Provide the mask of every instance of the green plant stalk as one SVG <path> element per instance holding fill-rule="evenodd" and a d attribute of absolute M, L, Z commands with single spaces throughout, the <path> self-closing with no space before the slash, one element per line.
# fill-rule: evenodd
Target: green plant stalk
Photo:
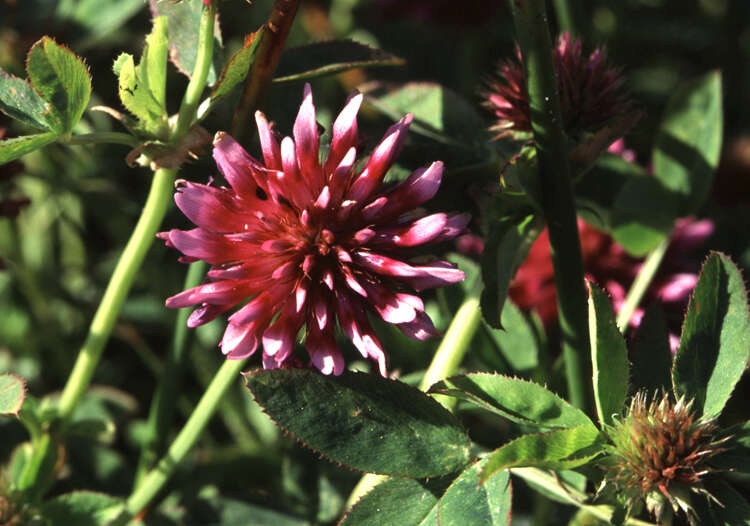
<path fill-rule="evenodd" d="M 478 286 L 467 296 L 455 315 L 431 361 L 419 387 L 422 391 L 426 391 L 433 384 L 454 374 L 461 362 L 480 324 L 481 315 Z M 345 506 L 347 509 L 354 505 L 359 499 L 388 477 L 383 475 L 365 474 L 355 487 L 349 497 Z"/>
<path fill-rule="evenodd" d="M 670 235 L 668 235 L 648 254 L 628 292 L 624 303 L 617 316 L 616 322 L 619 329 L 622 333 L 626 330 L 629 324 L 633 313 L 639 304 L 657 272 L 670 243 Z"/>
<path fill-rule="evenodd" d="M 168 480 L 197 441 L 205 427 L 211 418 L 227 390 L 237 378 L 247 360 L 226 360 L 221 367 L 204 393 L 185 425 L 158 464 L 144 476 L 141 482 L 126 501 L 121 515 L 113 522 L 113 526 L 125 525 L 144 510 L 152 501 Z"/>
<path fill-rule="evenodd" d="M 573 36 L 582 36 L 584 29 L 583 24 L 585 19 L 582 15 L 580 7 L 580 0 L 553 0 L 554 9 L 556 17 L 558 28 L 560 32 L 568 32 Z"/>
<path fill-rule="evenodd" d="M 513 468 L 509 470 L 512 475 L 517 476 L 534 485 L 543 487 L 549 492 L 564 501 L 585 511 L 595 517 L 609 524 L 614 512 L 614 507 L 609 505 L 596 505 L 584 504 L 590 497 L 576 488 L 561 481 L 555 475 L 537 468 L 526 467 L 528 468 Z M 658 526 L 652 523 L 633 518 L 628 518 L 623 524 L 630 526 Z"/>
<path fill-rule="evenodd" d="M 64 427 L 87 389 L 107 341 L 110 335 L 126 297 L 145 256 L 153 241 L 171 200 L 177 170 L 161 168 L 155 171 L 145 205 L 134 230 L 117 264 L 89 328 L 89 332 L 79 353 L 61 396 L 57 411 L 59 424 Z M 191 126 L 204 89 L 213 49 L 213 32 L 215 12 L 212 2 L 203 7 L 200 25 L 199 45 L 194 71 L 183 98 L 177 123 L 171 134 L 172 142 L 179 142 Z M 43 436 L 34 451 L 24 474 L 25 489 L 36 486 L 42 473 L 40 469 L 53 444 L 48 430 Z"/>
<path fill-rule="evenodd" d="M 152 242 L 165 214 L 172 195 L 176 170 L 159 169 L 155 172 L 149 194 L 141 215 L 111 277 L 102 299 L 91 323 L 87 337 L 79 352 L 77 359 L 59 401 L 57 410 L 58 418 L 64 426 L 70 418 L 74 410 L 88 387 L 103 350 L 139 268 Z M 43 461 L 48 455 L 52 442 L 48 431 L 38 443 L 26 468 L 19 489 L 25 490 L 36 484 Z"/>
<path fill-rule="evenodd" d="M 164 367 L 165 374 L 161 374 L 150 408 L 146 431 L 146 437 L 140 457 L 135 479 L 135 486 L 137 487 L 147 469 L 151 468 L 158 458 L 165 443 L 169 425 L 173 417 L 184 360 L 188 346 L 190 332 L 187 326 L 187 321 L 191 311 L 190 307 L 178 310 L 172 339 Z M 184 284 L 183 291 L 201 284 L 207 268 L 206 262 L 198 261 L 189 265 Z"/>
<path fill-rule="evenodd" d="M 212 0 L 207 4 L 203 5 L 199 29 L 198 52 L 194 69 L 180 105 L 177 122 L 170 136 L 173 141 L 179 141 L 189 130 L 196 118 L 197 109 L 200 103 L 200 98 L 206 86 L 206 82 L 212 61 L 214 41 L 214 26 L 216 15 L 214 4 L 216 0 Z"/>
<path fill-rule="evenodd" d="M 425 391 L 433 384 L 454 374 L 459 366 L 478 327 L 481 320 L 481 314 L 479 298 L 476 294 L 471 294 L 464 301 L 456 313 L 439 346 L 418 388 Z"/>
<path fill-rule="evenodd" d="M 590 410 L 590 370 L 587 301 L 575 205 L 573 194 L 566 138 L 561 127 L 562 122 L 559 97 L 552 55 L 552 43 L 548 26 L 544 0 L 514 0 L 510 2 L 527 82 L 532 125 L 539 161 L 539 178 L 542 190 L 542 207 L 548 227 L 555 281 L 569 399 L 577 407 Z"/>
<path fill-rule="evenodd" d="M 79 145 L 103 143 L 121 144 L 136 148 L 139 144 L 138 139 L 130 134 L 115 132 L 95 132 L 78 135 L 74 135 L 63 141 L 64 144 L 71 145 Z"/>

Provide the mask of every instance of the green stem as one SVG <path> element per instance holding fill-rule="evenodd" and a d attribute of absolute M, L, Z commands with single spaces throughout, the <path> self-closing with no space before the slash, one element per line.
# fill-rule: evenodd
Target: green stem
<path fill-rule="evenodd" d="M 190 307 L 178 310 L 173 336 L 164 368 L 167 374 L 161 374 L 151 405 L 147 424 L 146 435 L 138 466 L 135 485 L 137 487 L 146 471 L 153 466 L 165 443 L 169 425 L 172 421 L 184 359 L 188 347 L 189 335 L 187 321 L 191 311 Z M 205 262 L 200 261 L 190 264 L 185 280 L 183 291 L 201 284 L 206 271 Z"/>
<path fill-rule="evenodd" d="M 479 326 L 481 319 L 481 314 L 479 298 L 478 282 L 472 293 L 467 296 L 455 315 L 433 357 L 420 385 L 420 390 L 425 391 L 435 383 L 454 374 L 458 368 Z M 388 477 L 383 475 L 365 474 L 351 492 L 346 504 L 347 509 L 354 505 L 358 500 L 373 488 Z"/>
<path fill-rule="evenodd" d="M 226 360 L 216 374 L 186 423 L 164 456 L 153 469 L 144 476 L 141 482 L 127 500 L 122 513 L 112 525 L 116 526 L 125 524 L 144 510 L 152 501 L 168 480 L 196 442 L 215 411 L 219 403 L 227 390 L 236 380 L 244 365 L 247 360 Z"/>
<path fill-rule="evenodd" d="M 135 147 L 139 145 L 139 141 L 133 136 L 128 134 L 116 132 L 97 132 L 72 136 L 63 142 L 69 145 L 80 145 L 102 143 L 107 143 L 120 144 Z"/>
<path fill-rule="evenodd" d="M 553 0 L 554 9 L 555 13 L 559 32 L 568 32 L 573 36 L 582 36 L 584 29 L 584 20 L 580 8 L 580 0 Z"/>
<path fill-rule="evenodd" d="M 141 215 L 113 273 L 104 295 L 91 323 L 88 335 L 80 351 L 76 362 L 59 401 L 58 414 L 63 421 L 68 420 L 87 388 L 102 352 L 116 321 L 122 306 L 143 260 L 155 237 L 172 197 L 176 170 L 159 169 L 155 172 L 149 194 Z"/>
<path fill-rule="evenodd" d="M 197 57 L 193 72 L 183 97 L 179 111 L 177 123 L 171 134 L 171 139 L 179 141 L 185 135 L 192 125 L 196 117 L 196 112 L 200 102 L 200 98 L 205 88 L 208 74 L 212 62 L 214 41 L 214 27 L 215 15 L 214 0 L 204 4 L 200 21 Z"/>
<path fill-rule="evenodd" d="M 627 329 L 633 313 L 639 304 L 657 272 L 670 243 L 670 236 L 667 236 L 659 245 L 650 252 L 645 259 L 639 272 L 629 290 L 624 303 L 618 314 L 616 322 L 619 329 L 622 333 Z"/>
<path fill-rule="evenodd" d="M 425 391 L 433 384 L 455 373 L 464 356 L 481 320 L 479 297 L 475 294 L 470 294 L 465 300 L 456 313 L 437 350 L 420 384 L 420 389 Z"/>
<path fill-rule="evenodd" d="M 537 468 L 514 468 L 510 470 L 512 475 L 517 476 L 523 479 L 532 486 L 542 487 L 548 492 L 564 502 L 576 506 L 602 521 L 609 523 L 614 512 L 614 507 L 609 505 L 590 505 L 584 503 L 589 499 L 588 495 L 580 491 L 576 488 L 562 481 L 554 475 Z M 633 518 L 625 519 L 624 525 L 632 526 L 656 526 L 655 524 Z"/>
<path fill-rule="evenodd" d="M 584 282 L 582 261 L 568 155 L 566 138 L 561 127 L 562 122 L 559 97 L 552 55 L 552 42 L 550 37 L 544 0 L 513 0 L 511 6 L 527 81 L 532 125 L 539 163 L 539 177 L 542 189 L 542 205 L 548 228 L 554 272 L 569 398 L 576 407 L 587 409 L 591 408 L 588 381 L 590 368 L 587 308 L 587 295 Z"/>
<path fill-rule="evenodd" d="M 90 326 L 88 334 L 75 363 L 59 401 L 58 412 L 59 423 L 64 427 L 87 389 L 107 341 L 131 286 L 146 254 L 154 239 L 171 199 L 177 170 L 169 169 L 158 169 L 154 174 L 147 201 L 136 226 L 119 260 Z M 183 98 L 177 123 L 170 137 L 173 141 L 180 141 L 192 125 L 201 94 L 204 89 L 213 50 L 213 31 L 215 12 L 212 2 L 204 6 L 200 23 L 199 46 L 194 71 Z M 48 431 L 32 453 L 25 481 L 29 486 L 37 486 L 42 473 L 41 468 L 50 452 L 53 442 Z"/>
<path fill-rule="evenodd" d="M 91 323 L 87 337 L 79 352 L 77 359 L 60 398 L 57 410 L 60 423 L 65 425 L 88 387 L 105 345 L 110 335 L 122 306 L 143 260 L 154 239 L 171 199 L 176 174 L 176 170 L 159 169 L 154 175 L 150 191 L 142 213 L 111 277 L 102 299 Z M 41 474 L 40 469 L 48 456 L 52 445 L 48 431 L 35 447 L 32 456 L 26 469 L 20 489 L 26 489 L 36 484 Z"/>

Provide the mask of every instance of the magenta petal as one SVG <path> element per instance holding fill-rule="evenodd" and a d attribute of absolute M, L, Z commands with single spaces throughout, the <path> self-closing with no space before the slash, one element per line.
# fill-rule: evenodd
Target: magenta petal
<path fill-rule="evenodd" d="M 224 236 L 210 232 L 200 228 L 187 231 L 174 229 L 168 232 L 169 242 L 177 249 L 190 258 L 200 259 L 212 264 L 218 264 L 227 261 L 243 259 L 248 255 L 247 251 L 248 247 L 232 242 Z"/>
<path fill-rule="evenodd" d="M 389 128 L 381 142 L 376 147 L 360 175 L 355 179 L 346 195 L 346 199 L 359 202 L 363 202 L 381 185 L 383 178 L 393 162 L 400 152 L 403 146 L 408 128 L 413 119 L 413 114 L 408 114 L 395 124 Z"/>
<path fill-rule="evenodd" d="M 322 331 L 314 324 L 308 324 L 308 333 L 306 343 L 306 348 L 309 355 L 314 366 L 324 374 L 328 375 L 332 374 L 339 375 L 344 371 L 344 361 L 334 339 L 332 329 Z"/>
<path fill-rule="evenodd" d="M 399 215 L 404 212 L 411 210 L 432 198 L 436 193 L 441 183 L 443 170 L 443 163 L 438 161 L 426 168 L 419 169 L 414 172 L 403 182 L 393 189 L 393 191 L 386 195 L 387 200 L 384 205 L 376 211 L 367 212 L 363 209 L 363 215 L 367 221 L 377 219 L 382 221 Z"/>
<path fill-rule="evenodd" d="M 225 189 L 182 181 L 177 188 L 174 198 L 177 205 L 184 214 L 194 223 L 200 227 L 218 232 L 238 232 L 255 223 L 255 217 L 246 213 L 232 192 Z"/>
<path fill-rule="evenodd" d="M 383 376 L 387 376 L 385 354 L 381 344 L 368 321 L 366 312 L 357 298 L 345 293 L 337 294 L 338 306 L 337 311 L 340 327 L 364 357 L 374 359 L 378 364 L 379 373 Z"/>
<path fill-rule="evenodd" d="M 239 196 L 249 200 L 254 200 L 256 196 L 256 187 L 260 186 L 264 191 L 268 191 L 267 177 L 265 168 L 261 165 L 251 156 L 232 137 L 225 133 L 219 131 L 214 140 L 213 155 L 219 170 Z"/>
<path fill-rule="evenodd" d="M 237 303 L 248 294 L 248 288 L 245 284 L 244 280 L 226 280 L 208 283 L 191 288 L 167 299 L 165 305 L 170 308 L 181 308 L 204 303 L 218 305 L 229 304 L 233 305 Z"/>
<path fill-rule="evenodd" d="M 351 147 L 343 157 L 338 165 L 334 169 L 329 181 L 329 185 L 331 189 L 331 201 L 333 206 L 339 205 L 348 186 L 352 173 L 352 169 L 356 159 L 356 147 Z"/>
<path fill-rule="evenodd" d="M 687 301 L 690 294 L 695 287 L 698 281 L 698 276 L 690 273 L 680 273 L 670 276 L 669 280 L 660 286 L 657 293 L 657 297 L 666 302 L 676 302 Z"/>
<path fill-rule="evenodd" d="M 306 83 L 304 89 L 304 97 L 294 124 L 293 132 L 299 166 L 308 184 L 315 193 L 319 192 L 323 184 L 318 158 L 319 150 L 319 137 L 317 129 L 316 114 L 310 84 Z"/>
<path fill-rule="evenodd" d="M 279 144 L 264 114 L 256 110 L 255 117 L 259 133 L 259 138 L 264 159 L 265 165 L 268 169 L 275 170 L 281 169 L 281 157 Z"/>
<path fill-rule="evenodd" d="M 412 322 L 396 325 L 407 337 L 417 340 L 422 341 L 439 335 L 440 333 L 434 326 L 431 320 L 427 314 L 423 312 L 417 312 L 416 318 Z"/>
<path fill-rule="evenodd" d="M 417 291 L 421 291 L 426 289 L 445 286 L 460 282 L 466 278 L 465 273 L 450 263 L 445 261 L 439 261 L 414 268 L 422 272 L 419 276 L 403 279 L 408 283 Z"/>
<path fill-rule="evenodd" d="M 258 343 L 258 339 L 256 333 L 257 326 L 251 323 L 243 325 L 229 323 L 225 331 L 220 345 L 223 353 L 230 359 L 243 359 L 253 354 L 257 347 Z"/>
<path fill-rule="evenodd" d="M 416 316 L 416 311 L 409 301 L 404 301 L 395 294 L 386 288 L 380 285 L 368 284 L 366 288 L 371 305 L 386 322 L 396 324 L 409 322 L 414 320 Z"/>
<path fill-rule="evenodd" d="M 329 173 L 337 167 L 347 152 L 357 144 L 358 138 L 358 130 L 356 118 L 357 114 L 362 102 L 363 98 L 362 94 L 356 93 L 348 102 L 336 119 L 333 125 L 332 136 L 332 142 L 325 165 L 325 172 Z"/>
<path fill-rule="evenodd" d="M 186 325 L 190 328 L 195 328 L 211 321 L 228 310 L 233 306 L 232 304 L 222 305 L 211 305 L 205 304 L 196 308 L 189 316 Z"/>
<path fill-rule="evenodd" d="M 444 231 L 448 223 L 447 215 L 443 213 L 438 213 L 421 218 L 406 226 L 395 228 L 382 228 L 376 229 L 377 237 L 373 244 L 383 244 L 392 246 L 407 247 L 416 246 L 431 242 L 440 236 Z"/>
<path fill-rule="evenodd" d="M 289 301 L 283 312 L 275 322 L 268 328 L 264 331 L 262 339 L 264 351 L 264 356 L 267 355 L 275 356 L 275 360 L 281 364 L 292 351 L 297 335 L 303 322 L 303 318 L 294 311 L 294 301 Z"/>

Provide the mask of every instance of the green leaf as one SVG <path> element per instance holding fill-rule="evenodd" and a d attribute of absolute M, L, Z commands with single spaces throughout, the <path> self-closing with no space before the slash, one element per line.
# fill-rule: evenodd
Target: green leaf
<path fill-rule="evenodd" d="M 487 141 L 484 122 L 471 104 L 454 92 L 438 84 L 425 82 L 421 83 L 413 82 L 404 85 L 383 95 L 378 95 L 373 92 L 368 93 L 366 99 L 368 103 L 392 119 L 397 120 L 407 113 L 415 114 L 410 130 L 444 144 L 461 147 L 474 146 L 483 147 Z"/>
<path fill-rule="evenodd" d="M 627 350 L 624 339 L 617 327 L 610 301 L 606 294 L 593 283 L 589 283 L 589 324 L 594 394 L 598 418 L 603 425 L 612 425 L 612 415 L 622 413 L 628 391 L 629 367 Z"/>
<path fill-rule="evenodd" d="M 597 161 L 593 167 L 576 182 L 574 190 L 579 214 L 590 224 L 601 230 L 612 232 L 613 224 L 614 203 L 617 196 L 626 183 L 635 178 L 647 177 L 645 171 L 637 164 L 628 162 L 618 155 L 605 153 Z"/>
<path fill-rule="evenodd" d="M 701 526 L 735 526 L 750 525 L 750 505 L 745 498 L 728 484 L 720 479 L 707 479 L 704 484 L 706 490 L 722 504 L 715 503 L 704 498 L 698 498 L 692 499 Z"/>
<path fill-rule="evenodd" d="M 304 80 L 321 76 L 335 74 L 352 69 L 379 66 L 400 66 L 405 64 L 404 60 L 386 52 L 352 40 L 331 40 L 288 49 L 283 52 L 276 70 L 274 81 L 278 83 Z"/>
<path fill-rule="evenodd" d="M 499 471 L 514 467 L 536 467 L 557 470 L 571 469 L 585 464 L 601 453 L 604 440 L 596 427 L 588 424 L 576 427 L 556 430 L 542 434 L 530 434 L 524 435 L 504 445 L 492 452 L 480 475 L 481 481 L 485 481 Z"/>
<path fill-rule="evenodd" d="M 742 473 L 750 474 L 750 422 L 744 422 L 744 423 L 734 426 L 726 430 L 726 435 L 730 438 L 721 446 L 723 450 L 716 455 L 707 460 L 713 466 L 726 471 L 732 471 Z"/>
<path fill-rule="evenodd" d="M 486 331 L 500 352 L 514 371 L 527 372 L 537 367 L 539 363 L 538 342 L 534 328 L 521 310 L 510 301 L 506 301 L 503 306 L 500 323 L 504 330 L 493 329 L 490 325 L 485 322 L 483 324 Z"/>
<path fill-rule="evenodd" d="M 687 310 L 681 337 L 672 372 L 672 377 L 675 393 L 678 397 L 684 395 L 695 398 L 695 405 L 707 419 L 719 415 L 744 371 L 750 354 L 750 319 L 744 282 L 739 270 L 726 255 L 713 251 L 704 264 Z"/>
<path fill-rule="evenodd" d="M 659 245 L 672 230 L 675 219 L 679 216 L 678 203 L 673 193 L 665 187 L 654 177 L 648 175 L 633 178 L 623 185 L 614 202 L 611 218 L 612 224 L 612 234 L 616 242 L 621 245 L 633 256 L 640 257 L 645 255 Z"/>
<path fill-rule="evenodd" d="M 74 23 L 75 27 L 86 29 L 81 33 L 85 33 L 84 42 L 89 45 L 95 40 L 106 37 L 119 29 L 142 8 L 144 4 L 143 0 L 77 0 L 73 2 L 59 2 L 56 14 L 59 18 Z"/>
<path fill-rule="evenodd" d="M 484 287 L 481 297 L 481 309 L 484 320 L 491 326 L 498 329 L 502 328 L 501 315 L 510 283 L 518 267 L 524 260 L 532 244 L 542 229 L 539 220 L 532 215 L 523 217 L 512 217 L 500 222 L 494 226 L 485 242 L 485 247 L 481 258 L 482 276 L 484 283 Z"/>
<path fill-rule="evenodd" d="M 369 472 L 418 478 L 437 476 L 454 472 L 464 466 L 470 458 L 468 437 L 456 419 L 435 400 L 416 389 L 400 382 L 369 374 L 348 372 L 338 376 L 326 376 L 310 369 L 254 371 L 245 375 L 247 386 L 257 401 L 274 421 L 308 447 L 335 461 L 355 469 Z"/>
<path fill-rule="evenodd" d="M 257 49 L 262 37 L 262 28 L 252 35 L 252 40 L 239 50 L 233 54 L 227 62 L 222 70 L 219 78 L 211 93 L 211 99 L 216 100 L 225 96 L 231 92 L 235 87 L 244 81 L 254 60 Z"/>
<path fill-rule="evenodd" d="M 584 413 L 542 386 L 529 381 L 490 373 L 470 373 L 465 375 L 455 376 L 434 384 L 428 392 L 447 395 L 466 400 L 480 407 L 518 423 L 537 426 L 546 429 L 564 428 L 588 425 L 596 430 L 595 425 Z"/>
<path fill-rule="evenodd" d="M 377 485 L 357 502 L 346 514 L 338 526 L 380 526 L 389 525 L 410 526 L 437 526 L 437 506 L 438 502 L 451 480 L 443 478 L 424 480 L 417 480 L 406 478 L 391 478 Z"/>
<path fill-rule="evenodd" d="M 117 516 L 121 508 L 121 499 L 116 498 L 105 494 L 87 491 L 78 491 L 59 496 L 43 504 L 41 510 L 41 514 L 48 522 L 49 526 L 105 526 Z"/>
<path fill-rule="evenodd" d="M 0 165 L 16 159 L 30 152 L 54 142 L 59 135 L 55 132 L 52 131 L 34 135 L 15 137 L 10 139 L 0 140 Z"/>
<path fill-rule="evenodd" d="M 26 392 L 25 382 L 18 376 L 11 374 L 2 374 L 0 377 L 0 415 L 7 415 L 12 414 L 17 416 L 23 404 Z"/>
<path fill-rule="evenodd" d="M 509 472 L 504 470 L 488 478 L 480 481 L 480 475 L 488 463 L 487 458 L 476 463 L 467 469 L 452 483 L 438 503 L 438 526 L 464 526 L 468 525 L 509 526 L 511 517 L 511 503 L 512 489 Z"/>
<path fill-rule="evenodd" d="M 147 83 L 140 77 L 141 67 L 140 63 L 136 68 L 132 55 L 123 53 L 116 59 L 113 69 L 118 76 L 119 96 L 124 106 L 139 119 L 140 127 L 149 134 L 157 137 L 162 134 L 166 120 L 166 110 L 156 99 L 149 89 Z"/>
<path fill-rule="evenodd" d="M 720 72 L 712 72 L 699 78 L 686 83 L 676 90 L 667 105 L 664 118 L 657 136 L 653 154 L 654 174 L 667 188 L 681 197 L 680 217 L 694 212 L 705 200 L 712 184 L 714 171 L 718 163 L 721 148 L 723 123 L 722 112 L 722 81 Z"/>
<path fill-rule="evenodd" d="M 167 18 L 160 16 L 154 18 L 152 32 L 146 37 L 146 43 L 139 66 L 138 77 L 160 108 L 160 113 L 166 113 L 166 82 L 168 45 L 167 32 Z"/>
<path fill-rule="evenodd" d="M 632 385 L 630 389 L 633 393 L 644 389 L 647 393 L 667 392 L 671 384 L 670 373 L 672 365 L 672 358 L 666 321 L 660 306 L 655 304 L 647 309 L 639 327 L 633 342 L 631 357 L 632 361 L 631 370 Z"/>
<path fill-rule="evenodd" d="M 80 119 L 88 103 L 91 92 L 91 79 L 86 66 L 82 60 L 66 47 L 58 44 L 49 37 L 44 37 L 33 45 L 27 56 L 27 72 L 32 85 L 51 106 L 53 110 L 46 119 L 51 129 L 60 133 L 69 133 Z"/>
<path fill-rule="evenodd" d="M 10 117 L 27 125 L 47 131 L 51 130 L 47 120 L 46 114 L 51 110 L 51 106 L 40 96 L 28 82 L 13 76 L 0 69 L 0 110 Z"/>
<path fill-rule="evenodd" d="M 277 511 L 239 500 L 220 496 L 212 496 L 208 498 L 204 496 L 200 496 L 196 505 L 190 505 L 187 510 L 189 518 L 186 524 L 206 526 L 238 526 L 248 524 L 255 526 L 310 526 L 309 522 Z"/>
<path fill-rule="evenodd" d="M 197 56 L 200 21 L 203 3 L 194 0 L 177 2 L 154 0 L 149 0 L 150 7 L 154 16 L 166 16 L 168 21 L 169 47 L 169 57 L 180 72 L 190 78 L 194 69 Z M 214 31 L 214 41 L 212 62 L 207 77 L 207 85 L 211 86 L 217 81 L 217 73 L 220 69 L 220 52 L 222 44 L 221 33 L 217 22 Z"/>
<path fill-rule="evenodd" d="M 509 473 L 504 470 L 481 485 L 479 475 L 487 460 L 482 460 L 468 467 L 453 481 L 449 478 L 431 479 L 427 481 L 399 478 L 389 479 L 379 484 L 362 498 L 343 518 L 338 526 L 381 526 L 385 525 L 414 526 L 508 525 L 511 511 L 511 487 Z"/>

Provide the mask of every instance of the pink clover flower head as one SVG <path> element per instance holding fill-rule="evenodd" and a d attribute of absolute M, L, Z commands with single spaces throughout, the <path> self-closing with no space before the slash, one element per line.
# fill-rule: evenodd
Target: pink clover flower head
<path fill-rule="evenodd" d="M 588 57 L 583 54 L 581 41 L 573 38 L 566 32 L 559 36 L 553 55 L 564 128 L 569 133 L 594 132 L 611 119 L 627 111 L 630 105 L 629 96 L 623 88 L 624 80 L 620 69 L 612 66 L 608 61 L 606 52 L 603 48 L 595 49 Z M 494 132 L 496 138 L 513 137 L 531 132 L 530 112 L 527 87 L 521 60 L 521 51 L 517 49 L 515 60 L 502 61 L 498 64 L 496 76 L 488 80 L 483 95 L 485 99 L 484 106 L 496 116 L 496 123 L 489 129 Z"/>
<path fill-rule="evenodd" d="M 409 337 L 421 340 L 437 334 L 416 291 L 452 284 L 464 280 L 464 273 L 448 261 L 409 262 L 406 258 L 409 247 L 449 240 L 465 231 L 468 215 L 437 213 L 421 216 L 414 209 L 434 196 L 442 180 L 443 164 L 439 161 L 413 172 L 406 180 L 390 188 L 383 187 L 384 176 L 402 148 L 412 115 L 406 115 L 389 129 L 360 171 L 355 170 L 358 140 L 356 117 L 363 95 L 354 94 L 333 123 L 332 142 L 326 160 L 319 160 L 319 135 L 310 85 L 306 85 L 292 136 L 278 141 L 263 113 L 255 112 L 264 162 L 254 159 L 230 136 L 219 131 L 214 140 L 213 156 L 229 187 L 180 182 L 175 197 L 177 205 L 198 228 L 186 231 L 176 229 L 159 235 L 184 254 L 182 261 L 204 260 L 212 265 L 205 283 L 169 298 L 165 304 L 176 308 L 196 306 L 187 324 L 194 328 L 241 304 L 230 317 L 220 347 L 230 360 L 246 358 L 262 346 L 264 368 L 276 368 L 297 362 L 292 351 L 300 329 L 306 329 L 305 345 L 312 364 L 324 374 L 341 374 L 346 366 L 335 339 L 336 324 L 364 357 L 374 360 L 381 374 L 386 375 L 386 354 L 368 319 L 368 311 L 395 325 Z"/>

